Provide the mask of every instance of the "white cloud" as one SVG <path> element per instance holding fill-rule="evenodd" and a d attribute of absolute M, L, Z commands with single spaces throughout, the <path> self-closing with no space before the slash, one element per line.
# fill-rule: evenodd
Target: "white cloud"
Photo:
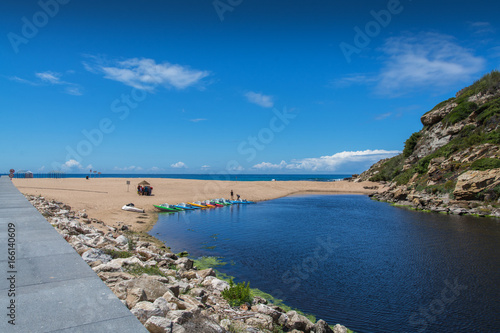
<path fill-rule="evenodd" d="M 18 76 L 14 76 L 9 78 L 10 80 L 15 81 L 17 82 L 31 85 L 36 86 L 40 85 L 40 83 L 35 82 L 21 78 L 17 77 Z"/>
<path fill-rule="evenodd" d="M 245 93 L 245 96 L 249 102 L 253 103 L 266 108 L 272 108 L 274 104 L 272 96 L 263 95 L 263 94 L 250 91 L 250 92 Z"/>
<path fill-rule="evenodd" d="M 142 167 L 138 166 L 130 166 L 126 167 L 114 167 L 113 170 L 118 171 L 142 171 L 143 169 Z"/>
<path fill-rule="evenodd" d="M 281 169 L 286 168 L 287 164 L 283 159 L 279 164 L 274 164 L 267 162 L 262 162 L 253 166 L 252 168 L 255 169 L 269 170 L 276 169 Z"/>
<path fill-rule="evenodd" d="M 384 95 L 395 95 L 404 93 L 415 88 L 430 87 L 442 87 L 454 83 L 471 81 L 475 74 L 482 71 L 485 65 L 485 59 L 474 55 L 472 50 L 467 49 L 457 44 L 452 36 L 434 33 L 424 33 L 417 35 L 411 35 L 389 38 L 381 49 L 385 56 L 385 65 L 378 77 L 378 83 L 375 91 Z"/>
<path fill-rule="evenodd" d="M 212 167 L 209 165 L 204 165 L 200 167 L 202 168 L 200 169 L 208 169 Z"/>
<path fill-rule="evenodd" d="M 375 120 L 382 120 L 391 116 L 392 114 L 392 112 L 388 112 L 386 113 L 377 115 L 375 118 Z"/>
<path fill-rule="evenodd" d="M 385 158 L 391 157 L 401 153 L 400 151 L 392 150 L 391 151 L 378 149 L 376 150 L 352 151 L 345 151 L 329 156 L 323 156 L 316 158 L 294 159 L 289 163 L 282 161 L 278 164 L 263 162 L 255 165 L 251 168 L 263 170 L 278 170 L 282 169 L 312 171 L 329 171 L 329 172 L 337 170 L 342 165 L 348 163 L 365 163 L 369 162 L 373 163 Z"/>
<path fill-rule="evenodd" d="M 195 123 L 203 121 L 204 121 L 208 120 L 204 118 L 198 118 L 194 119 L 190 119 L 189 121 L 191 122 L 195 122 Z"/>
<path fill-rule="evenodd" d="M 70 87 L 66 87 L 65 90 L 66 93 L 72 95 L 79 96 L 83 95 L 81 88 L 77 86 L 72 86 Z"/>
<path fill-rule="evenodd" d="M 459 45 L 454 37 L 447 35 L 435 33 L 427 33 L 413 34 L 405 33 L 400 36 L 387 39 L 382 47 L 377 50 L 382 53 L 381 59 L 383 66 L 379 72 L 374 74 L 368 73 L 364 74 L 358 73 L 349 75 L 333 81 L 332 85 L 337 88 L 346 87 L 356 84 L 371 86 L 377 94 L 392 97 L 396 97 L 412 91 L 424 88 L 433 89 L 442 88 L 459 83 L 470 83 L 477 74 L 483 71 L 486 61 L 483 57 L 475 56 L 474 51 Z"/>
<path fill-rule="evenodd" d="M 67 161 L 61 166 L 61 169 L 64 171 L 68 171 L 83 170 L 83 166 L 77 161 L 73 159 L 71 159 Z"/>
<path fill-rule="evenodd" d="M 179 162 L 172 164 L 171 165 L 172 168 L 187 168 L 186 164 L 180 161 Z"/>
<path fill-rule="evenodd" d="M 157 172 L 164 171 L 164 169 L 154 166 L 150 168 L 149 171 L 152 172 Z"/>
<path fill-rule="evenodd" d="M 244 169 L 245 168 L 240 165 L 234 165 L 236 166 L 226 167 L 226 171 L 243 171 Z"/>
<path fill-rule="evenodd" d="M 495 28 L 488 22 L 469 22 L 469 26 L 473 31 L 476 34 L 484 34 L 495 33 Z"/>
<path fill-rule="evenodd" d="M 160 85 L 182 89 L 198 84 L 204 78 L 210 74 L 208 71 L 194 70 L 182 65 L 166 63 L 157 64 L 154 59 L 138 58 L 133 58 L 122 61 L 114 61 L 111 65 L 103 64 L 102 60 L 95 57 L 90 57 L 98 62 L 92 65 L 84 62 L 84 67 L 89 71 L 94 73 L 98 72 L 103 73 L 105 78 L 123 83 L 124 84 L 138 89 L 152 91 L 156 86 Z"/>
<path fill-rule="evenodd" d="M 46 72 L 35 73 L 35 76 L 39 78 L 41 80 L 45 82 L 47 82 L 51 84 L 65 84 L 65 82 L 61 81 L 61 74 L 59 73 L 48 71 Z"/>
<path fill-rule="evenodd" d="M 377 81 L 377 78 L 372 75 L 371 76 L 366 74 L 350 74 L 345 77 L 332 81 L 331 85 L 329 85 L 335 88 L 340 87 L 338 88 L 343 88 L 348 87 L 353 85 L 364 84 L 372 83 Z"/>
<path fill-rule="evenodd" d="M 46 86 L 59 85 L 64 87 L 63 92 L 72 95 L 78 96 L 83 95 L 81 87 L 77 84 L 61 80 L 63 74 L 59 73 L 50 71 L 45 72 L 39 72 L 35 73 L 36 79 L 32 81 L 15 76 L 10 78 L 10 80 L 34 86 Z M 68 73 L 72 73 L 72 71 L 68 71 Z"/>

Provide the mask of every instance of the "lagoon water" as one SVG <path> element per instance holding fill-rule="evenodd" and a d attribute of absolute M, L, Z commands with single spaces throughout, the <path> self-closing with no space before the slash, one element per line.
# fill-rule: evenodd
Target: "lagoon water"
<path fill-rule="evenodd" d="M 192 257 L 204 256 L 221 256 L 226 265 L 217 267 L 219 271 L 234 276 L 237 281 L 251 281 L 251 285 L 284 300 L 286 304 L 325 320 L 332 325 L 340 323 L 357 332 L 500 332 L 500 222 L 496 219 L 431 214 L 398 208 L 357 195 L 311 195 L 307 196 L 292 196 L 250 205 L 235 205 L 228 207 L 168 214 L 161 213 L 158 222 L 150 233 L 165 242 L 175 252 L 187 250 Z"/>

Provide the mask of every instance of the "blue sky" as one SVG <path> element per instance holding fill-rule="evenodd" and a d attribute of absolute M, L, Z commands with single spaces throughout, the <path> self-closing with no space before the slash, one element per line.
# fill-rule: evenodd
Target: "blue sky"
<path fill-rule="evenodd" d="M 95 1 L 59 0 L 19 1 L 6 0 L 0 3 L 1 49 L 0 78 L 2 119 L 0 173 L 8 172 L 10 168 L 44 172 L 55 170 L 84 173 L 91 169 L 111 173 L 359 173 L 379 159 L 392 156 L 403 149 L 404 142 L 410 134 L 421 129 L 420 116 L 438 103 L 493 69 L 500 68 L 499 3 L 491 1 L 261 1 L 239 0 L 193 1 Z"/>

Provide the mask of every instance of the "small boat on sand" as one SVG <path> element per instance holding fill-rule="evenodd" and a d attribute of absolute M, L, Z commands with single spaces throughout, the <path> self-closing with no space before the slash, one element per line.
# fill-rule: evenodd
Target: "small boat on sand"
<path fill-rule="evenodd" d="M 122 210 L 130 211 L 135 212 L 144 213 L 144 210 L 139 208 L 135 207 L 133 203 L 131 203 L 124 205 L 122 208 Z"/>

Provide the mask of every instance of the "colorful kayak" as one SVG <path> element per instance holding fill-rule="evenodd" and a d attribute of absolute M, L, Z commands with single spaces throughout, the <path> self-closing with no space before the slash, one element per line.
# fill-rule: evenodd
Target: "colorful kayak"
<path fill-rule="evenodd" d="M 205 205 L 203 205 L 199 202 L 196 203 L 188 202 L 189 205 L 200 208 L 204 209 L 208 208 L 210 208 Z"/>
<path fill-rule="evenodd" d="M 200 209 L 200 207 L 195 207 L 184 203 L 180 203 L 180 204 L 174 206 L 177 208 L 179 208 L 185 210 L 191 210 Z"/>
<path fill-rule="evenodd" d="M 220 204 L 227 206 L 229 206 L 232 204 L 229 201 L 223 198 L 219 199 L 216 199 L 215 201 Z"/>
<path fill-rule="evenodd" d="M 153 205 L 155 208 L 161 211 L 168 212 L 178 212 L 183 210 L 183 209 L 175 207 L 176 206 L 165 204 L 161 205 Z"/>
<path fill-rule="evenodd" d="M 206 200 L 200 203 L 210 208 L 215 208 L 216 206 L 209 201 L 211 200 Z"/>
<path fill-rule="evenodd" d="M 233 201 L 229 201 L 233 204 L 255 204 L 255 202 L 244 200 L 231 200 Z"/>

